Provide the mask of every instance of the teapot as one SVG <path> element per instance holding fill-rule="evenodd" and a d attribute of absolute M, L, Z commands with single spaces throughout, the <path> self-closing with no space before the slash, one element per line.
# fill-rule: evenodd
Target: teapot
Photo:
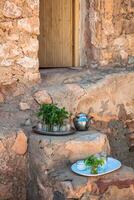
<path fill-rule="evenodd" d="M 92 117 L 88 117 L 88 115 L 84 113 L 78 113 L 80 114 L 76 115 L 74 119 L 73 118 L 74 125 L 76 129 L 76 130 L 80 131 L 84 131 L 88 130 L 90 122 L 90 121 Z"/>

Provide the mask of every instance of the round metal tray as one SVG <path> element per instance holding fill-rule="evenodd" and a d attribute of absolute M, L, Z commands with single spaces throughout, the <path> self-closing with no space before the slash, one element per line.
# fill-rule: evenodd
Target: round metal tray
<path fill-rule="evenodd" d="M 32 127 L 33 132 L 37 134 L 51 136 L 65 136 L 74 134 L 74 133 L 77 131 L 73 128 L 72 127 L 70 131 L 54 132 L 48 132 L 38 128 L 39 127 L 36 126 Z"/>

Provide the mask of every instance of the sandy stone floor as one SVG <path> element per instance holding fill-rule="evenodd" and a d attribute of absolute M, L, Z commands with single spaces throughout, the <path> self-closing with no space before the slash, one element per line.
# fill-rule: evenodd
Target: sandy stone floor
<path fill-rule="evenodd" d="M 48 86 L 59 85 L 75 83 L 79 83 L 81 85 L 87 85 L 93 83 L 95 83 L 100 80 L 104 78 L 106 75 L 114 73 L 116 74 L 119 73 L 126 71 L 126 72 L 133 71 L 134 69 L 134 68 L 117 68 L 105 69 L 107 68 L 99 69 L 89 69 L 85 67 L 86 68 L 62 68 L 46 69 L 42 69 L 40 70 L 42 81 L 42 86 Z"/>

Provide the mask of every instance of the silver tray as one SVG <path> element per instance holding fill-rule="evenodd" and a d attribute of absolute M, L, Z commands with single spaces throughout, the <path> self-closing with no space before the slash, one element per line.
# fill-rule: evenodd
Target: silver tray
<path fill-rule="evenodd" d="M 37 126 L 33 126 L 35 127 L 32 127 L 33 132 L 37 134 L 51 136 L 65 136 L 74 134 L 74 133 L 77 131 L 73 128 L 72 127 L 70 131 L 54 132 L 49 132 L 42 130 L 44 129 L 39 129 Z"/>

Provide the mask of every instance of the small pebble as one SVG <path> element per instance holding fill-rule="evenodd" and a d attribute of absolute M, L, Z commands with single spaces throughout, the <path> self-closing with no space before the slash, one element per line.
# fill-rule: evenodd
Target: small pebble
<path fill-rule="evenodd" d="M 24 122 L 25 126 L 30 126 L 31 124 L 31 119 L 26 119 L 25 124 Z"/>

